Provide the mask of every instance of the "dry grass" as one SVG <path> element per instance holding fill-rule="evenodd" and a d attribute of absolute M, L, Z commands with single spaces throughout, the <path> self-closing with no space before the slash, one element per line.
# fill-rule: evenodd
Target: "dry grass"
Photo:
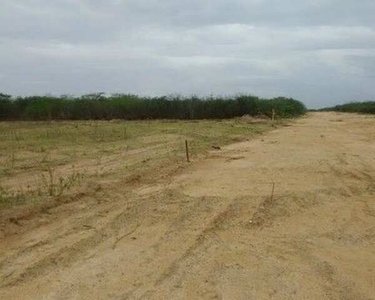
<path fill-rule="evenodd" d="M 72 190 L 88 188 L 84 183 L 113 176 L 121 177 L 134 175 L 141 170 L 145 170 L 178 160 L 184 161 L 184 140 L 189 139 L 192 159 L 196 158 L 214 145 L 222 145 L 230 142 L 243 140 L 272 128 L 269 121 L 248 118 L 232 119 L 232 120 L 202 121 L 93 121 L 41 122 L 0 122 L 0 208 L 7 208 L 24 203 L 39 202 L 50 197 L 58 197 Z"/>

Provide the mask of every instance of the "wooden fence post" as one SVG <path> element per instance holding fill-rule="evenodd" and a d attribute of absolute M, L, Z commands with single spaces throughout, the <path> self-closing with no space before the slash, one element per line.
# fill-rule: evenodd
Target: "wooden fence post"
<path fill-rule="evenodd" d="M 190 162 L 189 155 L 188 142 L 189 141 L 185 140 L 186 155 L 187 162 Z"/>
<path fill-rule="evenodd" d="M 272 202 L 274 197 L 275 183 L 276 182 L 272 182 L 272 190 L 271 197 L 270 201 Z"/>

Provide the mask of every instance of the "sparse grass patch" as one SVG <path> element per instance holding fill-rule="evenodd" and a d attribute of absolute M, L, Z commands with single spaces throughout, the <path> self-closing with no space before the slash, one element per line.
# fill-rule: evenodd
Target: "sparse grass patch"
<path fill-rule="evenodd" d="M 42 184 L 42 189 L 39 189 L 39 195 L 47 194 L 50 196 L 56 197 L 60 196 L 65 192 L 71 190 L 69 189 L 76 185 L 79 185 L 84 176 L 85 175 L 75 170 L 73 165 L 71 173 L 67 176 L 63 177 L 64 176 L 58 176 L 50 166 L 47 167 L 47 172 L 40 174 L 40 181 Z"/>
<path fill-rule="evenodd" d="M 224 120 L 194 120 L 186 121 L 164 120 L 126 121 L 120 120 L 102 121 L 0 122 L 0 173 L 1 193 L 0 208 L 32 201 L 41 201 L 45 198 L 69 194 L 72 188 L 86 188 L 80 184 L 88 179 L 105 180 L 109 175 L 119 179 L 149 168 L 156 168 L 160 165 L 178 161 L 185 163 L 184 143 L 185 139 L 189 140 L 191 155 L 193 160 L 206 151 L 211 149 L 212 145 L 221 145 L 250 138 L 272 128 L 271 122 L 267 119 L 257 122 L 244 118 Z M 285 122 L 277 119 L 276 124 Z"/>

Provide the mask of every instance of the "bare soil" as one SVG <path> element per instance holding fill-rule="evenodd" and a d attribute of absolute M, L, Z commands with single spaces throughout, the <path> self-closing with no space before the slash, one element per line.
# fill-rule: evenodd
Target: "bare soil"
<path fill-rule="evenodd" d="M 77 195 L 75 200 L 47 208 L 35 217 L 14 220 L 11 226 L 12 234 L 3 234 L 0 246 L 0 299 L 259 299 L 375 299 L 375 118 L 371 116 L 331 113 L 312 113 L 286 127 L 280 128 L 252 140 L 214 149 L 203 158 L 193 160 L 189 165 L 185 163 L 164 166 L 126 180 L 127 184 L 115 176 L 93 187 L 90 192 Z"/>

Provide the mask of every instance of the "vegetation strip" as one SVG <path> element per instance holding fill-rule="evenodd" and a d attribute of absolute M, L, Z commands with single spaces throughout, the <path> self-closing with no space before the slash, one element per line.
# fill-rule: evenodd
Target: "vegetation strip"
<path fill-rule="evenodd" d="M 99 120 L 122 119 L 131 120 L 154 119 L 181 119 L 185 120 L 198 119 L 225 119 L 248 115 L 252 116 L 263 115 L 272 116 L 273 112 L 280 118 L 300 116 L 306 112 L 306 108 L 302 102 L 293 99 L 281 97 L 270 99 L 263 99 L 250 95 L 240 95 L 232 97 L 209 97 L 201 98 L 194 96 L 190 97 L 174 96 L 150 97 L 142 97 L 135 95 L 127 95 L 121 94 L 106 96 L 102 93 L 85 95 L 80 97 L 62 96 L 58 97 L 44 96 L 14 97 L 0 93 L 0 120 Z"/>
<path fill-rule="evenodd" d="M 333 107 L 324 108 L 319 111 L 332 111 L 343 112 L 360 113 L 371 114 L 375 114 L 375 101 L 368 101 L 364 102 L 353 102 L 341 105 L 337 105 Z"/>

